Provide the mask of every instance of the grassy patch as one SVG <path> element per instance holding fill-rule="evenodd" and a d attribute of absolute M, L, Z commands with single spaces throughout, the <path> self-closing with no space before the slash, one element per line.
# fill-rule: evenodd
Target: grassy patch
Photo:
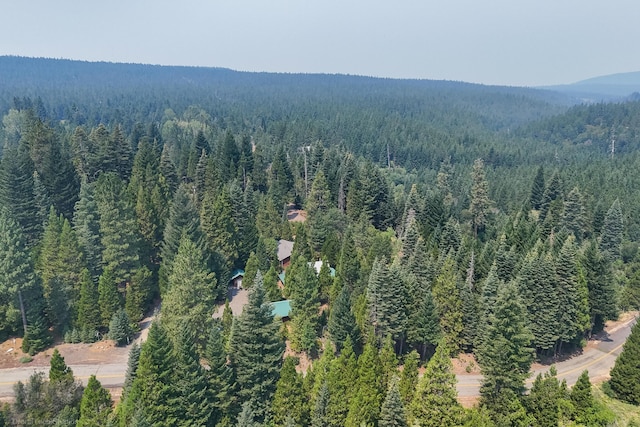
<path fill-rule="evenodd" d="M 640 425 L 640 406 L 632 405 L 607 396 L 602 390 L 602 384 L 594 385 L 592 389 L 594 397 L 605 405 L 610 410 L 616 415 L 616 426 L 624 427 Z"/>

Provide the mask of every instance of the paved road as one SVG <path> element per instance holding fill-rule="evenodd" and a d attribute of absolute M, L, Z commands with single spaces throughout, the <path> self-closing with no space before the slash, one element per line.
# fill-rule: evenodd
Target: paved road
<path fill-rule="evenodd" d="M 585 369 L 589 370 L 591 379 L 603 378 L 607 377 L 629 334 L 635 318 L 614 329 L 595 346 L 589 348 L 579 355 L 567 360 L 555 364 L 560 380 L 565 379 L 570 386 L 574 384 Z M 89 365 L 91 364 L 70 365 L 76 377 L 86 383 L 91 374 L 95 374 L 98 380 L 107 388 L 117 388 L 122 387 L 127 366 L 125 362 L 111 364 Z M 12 397 L 14 384 L 19 381 L 26 381 L 31 374 L 36 371 L 42 371 L 48 374 L 48 367 L 36 367 L 32 368 L 13 368 L 0 370 L 0 398 Z M 478 396 L 482 375 L 458 375 L 458 393 L 461 398 L 470 398 Z M 535 368 L 528 384 L 533 382 L 534 377 L 539 373 L 546 372 L 549 366 Z"/>
<path fill-rule="evenodd" d="M 588 369 L 591 380 L 608 378 L 610 370 L 613 366 L 617 357 L 621 353 L 623 345 L 630 333 L 631 328 L 635 322 L 634 318 L 605 334 L 595 346 L 587 349 L 581 354 L 564 361 L 559 362 L 554 365 L 556 369 L 559 380 L 566 380 L 569 386 L 574 385 L 583 371 Z M 457 389 L 460 397 L 474 397 L 479 395 L 479 390 L 482 379 L 481 375 L 458 375 Z M 537 375 L 548 371 L 551 366 L 542 366 L 533 369 L 532 375 L 526 384 L 531 385 Z"/>
<path fill-rule="evenodd" d="M 91 375 L 95 374 L 98 380 L 107 388 L 118 388 L 123 386 L 127 363 L 116 363 L 118 364 L 82 365 L 71 365 L 75 377 L 80 380 L 86 385 L 88 380 Z M 12 368 L 0 370 L 0 398 L 6 398 L 13 395 L 13 385 L 19 381 L 25 382 L 33 373 L 41 371 L 48 377 L 49 366 L 44 367 L 22 368 Z"/>
<path fill-rule="evenodd" d="M 104 387 L 112 389 L 120 388 L 123 384 L 128 362 L 126 358 L 118 357 L 119 361 L 116 363 L 80 364 L 69 364 L 73 372 L 76 379 L 81 380 L 85 386 L 91 375 L 95 375 Z M 24 367 L 0 369 L 0 400 L 7 400 L 13 396 L 13 385 L 19 381 L 26 382 L 31 375 L 36 372 L 44 372 L 48 378 L 49 366 L 37 366 L 29 367 Z M 141 331 L 135 341 L 139 344 L 146 340 L 154 315 L 152 315 L 142 320 L 139 324 Z M 160 307 L 158 306 L 155 311 L 159 311 Z"/>

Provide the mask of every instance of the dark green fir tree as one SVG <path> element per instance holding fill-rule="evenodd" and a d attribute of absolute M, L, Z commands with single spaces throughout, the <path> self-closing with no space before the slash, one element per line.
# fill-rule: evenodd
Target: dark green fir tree
<path fill-rule="evenodd" d="M 283 364 L 277 384 L 272 404 L 272 416 L 273 422 L 277 425 L 285 425 L 288 417 L 292 418 L 295 426 L 304 426 L 309 424 L 309 410 L 308 401 L 303 388 L 303 380 L 301 374 L 296 373 L 296 366 L 299 362 L 294 358 L 290 357 L 286 357 Z"/>
<path fill-rule="evenodd" d="M 348 287 L 344 287 L 332 307 L 329 318 L 328 325 L 328 330 L 337 351 L 340 352 L 348 336 L 357 344 L 360 340 L 360 332 L 351 309 L 350 293 Z"/>
<path fill-rule="evenodd" d="M 636 405 L 640 405 L 640 323 L 636 323 L 633 327 L 631 333 L 626 342 L 622 351 L 610 373 L 611 379 L 609 383 L 617 398 L 626 402 Z"/>
<path fill-rule="evenodd" d="M 211 418 L 215 416 L 212 403 L 209 399 L 209 383 L 204 369 L 201 365 L 199 356 L 196 350 L 195 337 L 190 327 L 185 321 L 179 325 L 179 331 L 174 341 L 174 349 L 176 365 L 173 374 L 174 378 L 173 385 L 176 394 L 173 404 L 178 419 L 177 426 L 205 426 L 209 424 Z"/>
<path fill-rule="evenodd" d="M 97 181 L 95 195 L 99 216 L 101 243 L 103 248 L 102 257 L 102 264 L 111 270 L 116 284 L 123 284 L 130 280 L 140 266 L 140 260 L 139 251 L 141 242 L 133 203 L 122 180 L 114 173 L 101 174 Z"/>
<path fill-rule="evenodd" d="M 180 185 L 174 195 L 169 212 L 169 217 L 166 223 L 163 235 L 163 240 L 160 251 L 161 263 L 159 271 L 159 283 L 161 296 L 165 294 L 169 286 L 168 279 L 172 271 L 173 261 L 177 255 L 183 233 L 187 235 L 201 247 L 203 244 L 198 213 L 191 196 L 187 185 Z"/>
<path fill-rule="evenodd" d="M 179 412 L 174 404 L 177 394 L 174 375 L 175 363 L 173 345 L 165 330 L 157 321 L 150 326 L 148 337 L 142 346 L 136 376 L 127 395 L 125 400 L 121 402 L 120 421 L 121 425 L 128 425 L 138 408 L 142 409 L 144 417 L 150 425 L 166 426 L 177 425 Z"/>
<path fill-rule="evenodd" d="M 120 297 L 115 280 L 115 277 L 111 268 L 105 268 L 98 282 L 98 303 L 100 310 L 101 327 L 108 327 L 109 324 L 115 313 L 121 308 Z"/>
<path fill-rule="evenodd" d="M 346 427 L 358 427 L 362 425 L 375 425 L 379 416 L 380 407 L 383 400 L 383 393 L 381 387 L 381 370 L 377 350 L 373 344 L 369 343 L 364 348 L 363 352 L 358 359 L 357 378 L 355 385 L 355 389 L 351 398 L 349 409 L 344 425 Z"/>
<path fill-rule="evenodd" d="M 329 395 L 329 400 L 327 406 L 327 418 L 330 426 L 335 427 L 344 427 L 353 397 L 358 389 L 355 386 L 358 376 L 357 361 L 357 357 L 354 352 L 352 342 L 350 336 L 346 337 L 340 356 L 332 361 L 327 376 L 327 384 Z"/>
<path fill-rule="evenodd" d="M 168 278 L 169 287 L 164 296 L 162 308 L 163 324 L 170 336 L 175 337 L 179 334 L 181 321 L 190 321 L 194 326 L 194 331 L 197 342 L 203 346 L 207 339 L 211 325 L 211 315 L 214 311 L 217 282 L 214 274 L 209 271 L 203 251 L 185 233 L 181 241 L 178 253 L 173 262 L 172 272 Z"/>
<path fill-rule="evenodd" d="M 94 332 L 97 331 L 101 324 L 101 316 L 99 304 L 99 296 L 97 284 L 92 279 L 89 270 L 86 269 L 82 271 L 80 278 L 80 296 L 78 304 L 78 311 L 76 323 L 86 330 Z"/>
<path fill-rule="evenodd" d="M 439 274 L 436 278 L 432 287 L 433 298 L 440 321 L 440 327 L 444 338 L 446 342 L 446 346 L 453 354 L 457 354 L 461 348 L 462 340 L 462 334 L 464 329 L 463 318 L 462 301 L 460 297 L 460 288 L 458 284 L 459 279 L 454 260 L 447 256 Z"/>
<path fill-rule="evenodd" d="M 96 282 L 102 271 L 102 244 L 100 240 L 100 229 L 99 216 L 97 208 L 97 203 L 94 196 L 95 192 L 95 183 L 91 183 L 85 178 L 81 182 L 79 198 L 75 205 L 73 219 L 74 228 L 78 241 L 80 247 L 82 251 L 92 278 Z"/>
<path fill-rule="evenodd" d="M 380 418 L 378 422 L 378 427 L 409 427 L 406 418 L 404 406 L 398 388 L 398 382 L 396 377 L 391 382 L 390 386 L 385 399 L 381 407 Z"/>
<path fill-rule="evenodd" d="M 233 370 L 227 365 L 227 354 L 225 350 L 226 347 L 221 324 L 217 322 L 212 326 L 204 355 L 207 364 L 209 368 L 206 372 L 206 376 L 209 382 L 209 396 L 213 409 L 211 420 L 214 425 L 219 423 L 226 418 L 230 419 L 236 400 L 233 394 L 234 388 Z"/>
<path fill-rule="evenodd" d="M 530 203 L 532 208 L 538 210 L 540 209 L 543 201 L 545 186 L 544 171 L 543 166 L 539 166 L 531 188 Z"/>
<path fill-rule="evenodd" d="M 21 329 L 26 333 L 29 322 L 26 311 L 32 306 L 36 310 L 42 306 L 42 299 L 31 302 L 31 298 L 41 294 L 40 286 L 25 244 L 25 240 L 19 225 L 11 218 L 10 212 L 3 208 L 0 211 L 0 336 L 6 337 L 18 333 Z M 27 306 L 24 310 L 20 307 L 22 302 L 22 306 Z M 44 324 L 45 329 L 49 326 Z"/>
<path fill-rule="evenodd" d="M 329 391 L 326 382 L 324 382 L 320 388 L 311 416 L 311 427 L 329 427 L 329 423 L 327 411 L 327 408 L 329 400 Z"/>
<path fill-rule="evenodd" d="M 571 390 L 570 395 L 570 400 L 573 405 L 576 421 L 584 423 L 594 411 L 594 400 L 592 392 L 592 386 L 589 377 L 589 373 L 585 369 L 578 379 L 578 380 Z"/>
<path fill-rule="evenodd" d="M 528 413 L 534 417 L 536 421 L 536 425 L 541 427 L 552 426 L 558 426 L 560 419 L 560 401 L 563 397 L 560 384 L 556 377 L 557 373 L 553 366 L 545 375 L 539 374 L 536 378 L 529 393 L 524 399 L 524 405 Z"/>
<path fill-rule="evenodd" d="M 58 349 L 55 348 L 50 360 L 49 381 L 52 382 L 73 382 L 74 380 L 73 371 L 66 364 L 64 358 L 59 353 Z"/>
<path fill-rule="evenodd" d="M 624 224 L 622 210 L 620 201 L 617 198 L 605 215 L 600 237 L 600 249 L 604 256 L 610 261 L 617 260 L 620 256 L 620 252 L 624 231 Z"/>
<path fill-rule="evenodd" d="M 500 286 L 493 311 L 488 320 L 484 333 L 483 345 L 478 349 L 479 357 L 484 378 L 480 392 L 482 405 L 487 406 L 496 418 L 510 412 L 514 412 L 518 408 L 512 407 L 514 399 L 518 401 L 525 391 L 525 380 L 529 376 L 529 372 L 534 356 L 534 351 L 531 345 L 533 336 L 528 328 L 526 310 L 523 305 L 514 281 Z"/>
<path fill-rule="evenodd" d="M 284 352 L 284 344 L 278 332 L 279 326 L 274 320 L 271 305 L 266 301 L 261 274 L 259 272 L 249 294 L 249 301 L 240 317 L 233 324 L 230 347 L 230 364 L 234 372 L 238 387 L 239 401 L 244 403 L 251 401 L 258 421 L 262 422 L 268 417 L 270 404 L 272 400 L 282 363 L 282 356 Z"/>
<path fill-rule="evenodd" d="M 113 316 L 109 323 L 109 338 L 115 341 L 117 346 L 124 346 L 129 344 L 133 336 L 133 330 L 131 326 L 131 322 L 125 310 L 120 308 Z"/>
<path fill-rule="evenodd" d="M 121 397 L 121 401 L 125 401 L 126 395 L 129 391 L 136 377 L 136 373 L 139 362 L 140 355 L 141 349 L 137 342 L 134 342 L 129 351 L 128 358 L 127 369 L 125 375 L 125 379 L 124 383 Z"/>

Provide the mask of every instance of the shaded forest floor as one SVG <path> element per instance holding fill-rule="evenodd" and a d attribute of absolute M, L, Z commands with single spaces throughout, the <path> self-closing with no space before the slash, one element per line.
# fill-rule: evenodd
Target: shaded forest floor
<path fill-rule="evenodd" d="M 287 212 L 287 219 L 291 222 L 305 222 L 307 217 L 307 214 L 305 210 L 301 209 L 297 209 L 294 204 L 290 204 L 288 207 Z"/>

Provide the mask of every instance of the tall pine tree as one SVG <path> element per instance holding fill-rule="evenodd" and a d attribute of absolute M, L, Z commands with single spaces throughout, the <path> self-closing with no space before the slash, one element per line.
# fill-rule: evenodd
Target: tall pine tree
<path fill-rule="evenodd" d="M 600 238 L 600 250 L 607 259 L 611 261 L 618 259 L 620 256 L 620 252 L 624 231 L 624 227 L 623 216 L 620 202 L 617 198 L 605 215 Z"/>
<path fill-rule="evenodd" d="M 173 261 L 176 257 L 183 233 L 188 235 L 192 241 L 198 243 L 198 246 L 203 246 L 203 238 L 200 229 L 199 215 L 186 185 L 181 185 L 175 192 L 164 231 L 160 254 L 161 259 L 161 263 L 159 271 L 159 280 L 160 292 L 163 296 L 168 288 L 168 278 L 172 271 Z"/>
<path fill-rule="evenodd" d="M 573 236 L 569 236 L 566 240 L 555 263 L 558 303 L 561 308 L 559 312 L 560 317 L 558 327 L 559 325 L 558 337 L 560 345 L 558 352 L 562 350 L 562 343 L 569 343 L 581 338 L 589 328 L 589 319 L 588 290 L 585 282 L 579 273 L 577 267 L 577 256 Z"/>
<path fill-rule="evenodd" d="M 225 350 L 226 347 L 222 333 L 222 325 L 216 322 L 211 329 L 204 355 L 206 361 L 209 368 L 206 374 L 209 384 L 208 388 L 210 393 L 209 398 L 213 407 L 213 411 L 211 420 L 212 424 L 216 425 L 224 419 L 230 417 L 236 400 L 233 394 L 234 388 L 234 382 L 232 369 L 227 365 L 227 354 Z"/>
<path fill-rule="evenodd" d="M 200 358 L 196 350 L 195 337 L 188 322 L 180 322 L 179 331 L 174 340 L 175 366 L 173 373 L 173 385 L 176 395 L 173 401 L 173 408 L 176 412 L 177 420 L 177 426 L 206 426 L 214 415 L 213 406 L 209 398 L 209 383 L 200 362 Z"/>
<path fill-rule="evenodd" d="M 133 203 L 122 180 L 115 173 L 103 173 L 99 178 L 96 184 L 95 196 L 98 208 L 101 240 L 103 248 L 102 261 L 104 268 L 111 268 L 116 284 L 124 284 L 130 280 L 140 266 L 139 250 L 140 246 L 140 240 Z"/>
<path fill-rule="evenodd" d="M 106 268 L 100 277 L 98 283 L 98 303 L 100 310 L 101 327 L 107 328 L 114 314 L 121 308 L 120 296 L 118 292 L 114 274 L 110 268 Z"/>
<path fill-rule="evenodd" d="M 34 348 L 30 343 L 25 346 L 28 350 L 39 351 L 48 343 L 47 337 L 48 324 L 44 318 L 42 292 L 41 286 L 35 272 L 25 244 L 25 240 L 20 228 L 12 218 L 7 210 L 0 208 L 0 335 L 5 337 L 18 333 L 21 325 L 25 334 L 36 340 Z"/>
<path fill-rule="evenodd" d="M 589 303 L 591 322 L 591 331 L 603 329 L 605 320 L 615 319 L 618 314 L 618 308 L 616 302 L 616 291 L 612 275 L 611 265 L 607 258 L 598 248 L 595 242 L 592 242 L 586 246 L 580 261 L 588 287 Z"/>
<path fill-rule="evenodd" d="M 408 427 L 403 403 L 398 390 L 398 383 L 396 377 L 391 383 L 384 401 L 381 408 L 380 418 L 378 424 L 379 427 Z"/>
<path fill-rule="evenodd" d="M 456 378 L 452 371 L 452 366 L 449 356 L 451 350 L 447 348 L 446 341 L 442 340 L 439 344 L 434 355 L 427 364 L 425 373 L 420 381 L 413 401 L 410 407 L 410 420 L 415 424 L 426 427 L 433 426 L 453 427 L 461 424 L 463 409 L 457 401 Z"/>
<path fill-rule="evenodd" d="M 392 273 L 384 260 L 376 259 L 373 264 L 369 278 L 366 295 L 368 313 L 370 322 L 374 329 L 375 335 L 380 339 L 390 334 L 395 341 L 403 340 L 406 326 L 406 302 L 403 284 L 397 277 L 397 269 Z"/>
<path fill-rule="evenodd" d="M 335 346 L 337 351 L 341 351 L 348 336 L 355 342 L 359 342 L 360 332 L 353 314 L 351 310 L 351 306 L 350 293 L 348 288 L 344 287 L 332 307 L 329 318 L 328 325 L 328 331 Z"/>
<path fill-rule="evenodd" d="M 530 199 L 530 203 L 532 208 L 537 210 L 541 207 L 543 200 L 545 187 L 544 172 L 542 164 L 538 169 L 532 185 Z"/>
<path fill-rule="evenodd" d="M 273 422 L 277 425 L 285 425 L 288 418 L 291 418 L 296 426 L 305 426 L 309 424 L 309 411 L 308 402 L 304 392 L 302 376 L 296 372 L 296 366 L 298 362 L 295 358 L 290 357 L 286 357 L 283 364 L 277 384 L 272 404 Z"/>
<path fill-rule="evenodd" d="M 179 413 L 175 404 L 177 393 L 175 386 L 175 378 L 173 373 L 175 368 L 175 359 L 173 346 L 164 329 L 158 322 L 154 322 L 150 327 L 147 340 L 142 346 L 136 376 L 126 398 L 121 404 L 123 408 L 120 414 L 120 423 L 125 426 L 129 424 L 135 413 L 137 408 L 141 408 L 144 417 L 149 424 L 155 426 L 168 426 L 177 425 Z"/>
<path fill-rule="evenodd" d="M 89 270 L 85 269 L 81 274 L 80 279 L 80 295 L 78 303 L 77 317 L 76 324 L 88 331 L 95 333 L 101 325 L 101 315 L 99 303 L 99 298 L 98 287 L 95 282 L 91 279 Z"/>
<path fill-rule="evenodd" d="M 38 207 L 34 202 L 33 175 L 35 169 L 27 149 L 22 147 L 4 151 L 0 171 L 0 206 L 4 207 L 15 221 L 21 227 L 26 246 L 30 248 L 34 246 L 41 236 L 43 229 L 43 224 L 39 222 Z"/>
<path fill-rule="evenodd" d="M 73 222 L 79 245 L 83 253 L 93 280 L 97 280 L 102 272 L 102 244 L 100 240 L 100 226 L 98 209 L 95 197 L 95 183 L 90 183 L 85 177 L 81 184 L 79 198 L 75 205 L 74 211 Z"/>
<path fill-rule="evenodd" d="M 374 345 L 368 342 L 358 360 L 357 372 L 358 376 L 355 385 L 355 389 L 350 401 L 349 410 L 344 425 L 346 427 L 358 427 L 362 425 L 375 425 L 378 418 L 380 409 L 383 399 L 383 392 L 381 388 L 381 371 L 377 351 Z"/>
<path fill-rule="evenodd" d="M 340 356 L 332 361 L 327 376 L 327 385 L 329 393 L 329 399 L 326 411 L 329 425 L 333 427 L 344 427 L 352 399 L 357 390 L 355 385 L 358 377 L 357 364 L 357 357 L 354 352 L 351 339 L 348 335 L 342 349 Z"/>
<path fill-rule="evenodd" d="M 231 335 L 230 354 L 230 362 L 235 374 L 239 389 L 238 394 L 240 403 L 252 401 L 257 420 L 261 422 L 268 418 L 268 408 L 273 396 L 282 363 L 282 357 L 284 350 L 284 345 L 278 333 L 278 325 L 274 320 L 271 311 L 271 305 L 266 303 L 261 274 L 258 274 L 249 293 L 249 301 L 240 317 L 234 322 Z"/>
<path fill-rule="evenodd" d="M 476 159 L 473 164 L 472 179 L 472 185 L 470 199 L 470 205 L 471 223 L 474 234 L 477 237 L 479 233 L 484 230 L 488 222 L 489 209 L 491 205 L 491 200 L 489 199 L 488 186 L 488 182 L 486 181 L 484 169 L 484 163 L 482 159 Z"/>
<path fill-rule="evenodd" d="M 494 309 L 488 320 L 484 335 L 483 344 L 478 351 L 480 364 L 484 378 L 480 391 L 482 404 L 499 413 L 503 413 L 504 392 L 517 399 L 525 392 L 525 379 L 529 376 L 529 372 L 534 356 L 534 352 L 531 346 L 533 336 L 528 328 L 526 312 L 515 284 L 511 282 L 502 285 L 498 290 Z"/>
<path fill-rule="evenodd" d="M 539 253 L 539 249 L 534 249 L 527 255 L 517 280 L 519 288 L 528 310 L 529 327 L 534 336 L 534 344 L 539 350 L 546 351 L 552 349 L 557 342 L 559 330 L 559 317 L 561 308 L 557 305 L 558 291 L 553 266 L 550 255 Z M 541 298 L 542 294 L 546 297 Z"/>
<path fill-rule="evenodd" d="M 440 319 L 440 326 L 446 343 L 446 347 L 454 354 L 458 353 L 462 345 L 463 321 L 462 302 L 460 295 L 458 283 L 458 276 L 454 260 L 448 256 L 444 262 L 439 275 L 435 279 L 432 289 L 434 302 Z"/>
<path fill-rule="evenodd" d="M 196 341 L 203 346 L 208 337 L 211 324 L 211 316 L 214 311 L 217 282 L 214 274 L 208 270 L 203 252 L 185 233 L 181 240 L 178 252 L 173 262 L 172 272 L 168 278 L 169 286 L 163 299 L 162 312 L 164 326 L 169 334 L 174 338 L 179 334 L 181 322 L 187 321 L 194 325 Z"/>

